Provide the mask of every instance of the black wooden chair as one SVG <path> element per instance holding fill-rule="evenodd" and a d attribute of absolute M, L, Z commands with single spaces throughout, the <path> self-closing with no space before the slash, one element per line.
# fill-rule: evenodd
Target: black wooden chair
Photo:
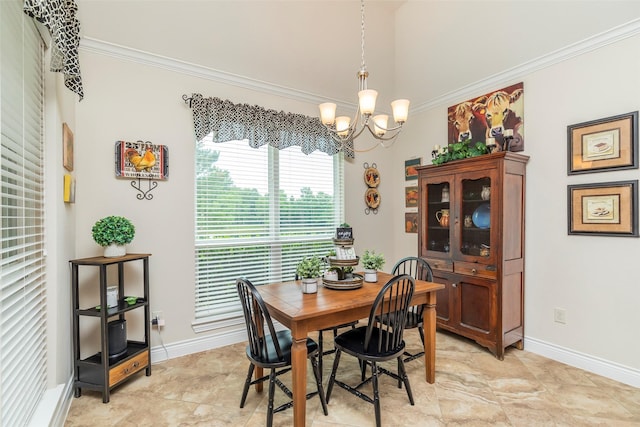
<path fill-rule="evenodd" d="M 237 291 L 242 305 L 249 343 L 246 349 L 246 354 L 250 364 L 245 382 L 240 405 L 243 409 L 250 385 L 260 383 L 269 380 L 269 389 L 267 419 L 266 426 L 271 427 L 273 422 L 273 414 L 294 406 L 292 400 L 280 406 L 274 409 L 274 393 L 276 384 L 291 400 L 292 393 L 277 377 L 291 370 L 291 356 L 292 338 L 289 330 L 275 331 L 270 315 L 261 296 L 255 286 L 248 280 L 240 277 L 236 282 Z M 324 414 L 328 415 L 326 400 L 317 361 L 318 345 L 313 339 L 307 339 L 307 349 L 308 357 L 311 361 L 318 391 L 306 394 L 307 399 L 319 394 Z M 253 373 L 256 366 L 270 370 L 269 374 L 257 379 L 252 380 Z"/>
<path fill-rule="evenodd" d="M 403 356 L 405 345 L 403 338 L 404 324 L 397 325 L 393 327 L 388 323 L 375 321 L 377 317 L 385 318 L 392 315 L 399 316 L 406 316 L 415 286 L 415 280 L 410 275 L 400 275 L 394 277 L 381 288 L 371 308 L 368 325 L 355 328 L 339 334 L 335 340 L 336 353 L 331 374 L 327 388 L 327 401 L 329 401 L 334 384 L 339 386 L 360 398 L 374 405 L 376 421 L 376 426 L 381 426 L 381 416 L 378 386 L 378 375 L 381 371 L 404 383 L 411 405 L 415 405 L 408 378 L 404 367 Z M 371 377 L 366 378 L 354 387 L 336 379 L 336 375 L 342 352 L 356 357 L 364 368 L 371 366 Z M 379 366 L 378 362 L 388 361 L 397 358 L 398 368 L 397 374 L 390 372 Z M 363 385 L 372 382 L 373 392 L 373 397 L 365 394 L 359 390 Z"/>
<path fill-rule="evenodd" d="M 433 272 L 427 261 L 418 257 L 406 257 L 396 263 L 392 270 L 392 274 L 396 275 L 403 274 L 407 274 L 417 280 L 429 281 L 433 281 Z M 423 320 L 424 306 L 420 305 L 410 307 L 407 314 L 404 329 L 413 329 L 418 328 L 422 344 L 424 349 L 424 335 Z M 424 356 L 424 350 L 414 354 L 412 354 L 407 351 L 403 352 L 406 357 L 403 361 L 408 362 Z M 389 318 L 393 325 L 395 321 L 395 316 Z M 375 319 L 379 321 L 382 319 Z"/>

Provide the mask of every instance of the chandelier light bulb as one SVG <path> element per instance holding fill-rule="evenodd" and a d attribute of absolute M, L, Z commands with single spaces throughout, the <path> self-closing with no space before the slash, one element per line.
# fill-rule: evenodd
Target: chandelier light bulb
<path fill-rule="evenodd" d="M 410 101 L 406 99 L 399 99 L 392 102 L 391 103 L 395 123 L 403 123 L 407 121 L 409 105 Z"/>
<path fill-rule="evenodd" d="M 362 114 L 369 116 L 374 113 L 377 95 L 377 91 L 370 89 L 366 89 L 358 92 L 360 109 Z"/>
<path fill-rule="evenodd" d="M 350 118 L 346 116 L 340 116 L 335 119 L 336 130 L 337 134 L 341 136 L 345 136 L 349 133 Z"/>
<path fill-rule="evenodd" d="M 335 121 L 335 116 L 337 104 L 333 103 L 323 103 L 319 105 L 321 120 L 324 125 L 332 125 Z"/>
<path fill-rule="evenodd" d="M 384 114 L 380 114 L 373 117 L 375 134 L 379 136 L 383 136 L 386 132 L 386 131 L 388 124 L 388 120 L 389 116 Z"/>

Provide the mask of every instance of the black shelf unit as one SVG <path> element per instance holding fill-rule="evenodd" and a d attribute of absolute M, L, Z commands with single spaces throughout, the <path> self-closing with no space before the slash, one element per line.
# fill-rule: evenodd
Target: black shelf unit
<path fill-rule="evenodd" d="M 144 369 L 147 377 L 151 375 L 150 346 L 149 278 L 149 254 L 129 254 L 116 258 L 97 257 L 78 259 L 69 261 L 71 269 L 73 312 L 74 378 L 74 397 L 80 397 L 83 388 L 102 392 L 103 402 L 108 404 L 111 390 Z M 125 319 L 125 313 L 135 310 L 144 310 L 144 337 L 142 341 L 127 340 L 127 351 L 116 358 L 110 359 L 108 354 L 109 342 L 109 332 L 108 323 L 111 318 Z M 99 305 L 80 309 L 79 266 L 99 267 Z M 100 351 L 81 360 L 80 316 L 100 318 Z M 126 303 L 124 264 L 140 260 L 143 264 L 143 295 L 132 304 Z M 108 267 L 112 265 L 117 265 L 118 289 L 119 300 L 117 306 L 103 311 L 100 307 L 107 307 L 107 291 Z"/>

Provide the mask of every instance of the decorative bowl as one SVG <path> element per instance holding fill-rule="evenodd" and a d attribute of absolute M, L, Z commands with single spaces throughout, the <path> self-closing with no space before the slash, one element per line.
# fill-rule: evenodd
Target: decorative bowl
<path fill-rule="evenodd" d="M 476 208 L 472 215 L 472 220 L 474 225 L 479 228 L 484 229 L 488 229 L 490 226 L 490 203 L 483 203 Z"/>

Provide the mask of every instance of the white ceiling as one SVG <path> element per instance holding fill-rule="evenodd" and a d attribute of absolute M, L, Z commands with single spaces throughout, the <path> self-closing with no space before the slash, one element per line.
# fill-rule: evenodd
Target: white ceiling
<path fill-rule="evenodd" d="M 139 0 L 77 0 L 82 36 L 136 49 L 347 103 L 355 102 L 357 87 L 355 74 L 361 63 L 360 28 L 360 3 L 356 0 L 291 0 L 287 1 L 207 0 L 181 0 L 161 1 Z M 415 107 L 463 87 L 563 48 L 640 17 L 640 0 L 609 1 L 443 0 L 387 1 L 369 0 L 365 3 L 366 23 L 366 63 L 370 74 L 369 87 L 380 90 L 383 102 L 398 97 L 410 98 Z"/>

